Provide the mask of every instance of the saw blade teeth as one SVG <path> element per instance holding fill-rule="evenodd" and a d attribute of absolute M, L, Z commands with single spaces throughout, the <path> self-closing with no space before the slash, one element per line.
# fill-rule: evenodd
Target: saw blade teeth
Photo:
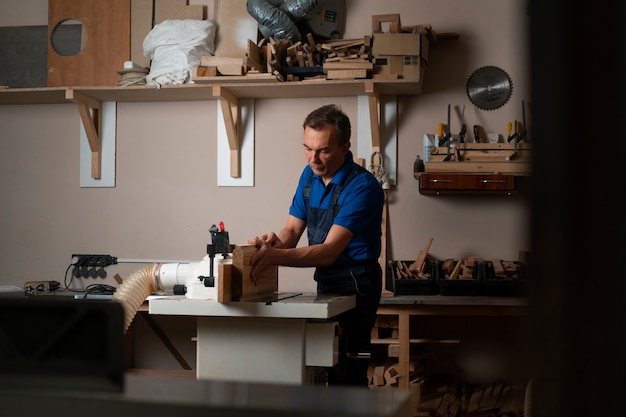
<path fill-rule="evenodd" d="M 511 78 L 505 70 L 495 66 L 485 66 L 477 69 L 471 74 L 466 83 L 466 93 L 470 101 L 479 109 L 489 111 L 497 109 L 503 106 L 508 101 L 512 94 L 513 88 L 513 84 Z"/>

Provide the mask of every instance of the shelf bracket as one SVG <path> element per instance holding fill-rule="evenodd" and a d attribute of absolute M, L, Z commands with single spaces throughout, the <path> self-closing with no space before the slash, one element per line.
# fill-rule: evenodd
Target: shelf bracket
<path fill-rule="evenodd" d="M 371 126 L 372 144 L 372 152 L 380 152 L 381 150 L 380 128 L 381 122 L 381 117 L 380 96 L 377 86 L 371 81 L 367 81 L 365 84 L 365 92 L 368 98 L 369 112 L 369 117 Z"/>
<path fill-rule="evenodd" d="M 241 139 L 239 135 L 239 125 L 240 121 L 239 112 L 239 103 L 238 98 L 225 88 L 221 86 L 213 86 L 213 96 L 218 97 L 224 119 L 224 123 L 230 151 L 230 177 L 237 178 L 241 177 Z"/>
<path fill-rule="evenodd" d="M 66 91 L 66 99 L 71 100 L 76 102 L 78 107 L 80 117 L 87 137 L 91 152 L 91 177 L 94 179 L 100 179 L 102 170 L 101 164 L 102 158 L 102 141 L 100 135 L 102 128 L 102 119 L 101 115 L 102 109 L 102 102 L 69 88 Z"/>

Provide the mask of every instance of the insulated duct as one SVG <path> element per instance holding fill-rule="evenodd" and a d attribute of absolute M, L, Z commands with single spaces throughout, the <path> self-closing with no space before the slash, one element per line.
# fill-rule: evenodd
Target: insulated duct
<path fill-rule="evenodd" d="M 301 35 L 295 23 L 302 19 L 317 6 L 317 0 L 247 0 L 247 12 L 259 23 L 259 30 L 265 38 L 271 37 L 277 40 L 290 39 L 294 42 L 300 41 Z"/>
<path fill-rule="evenodd" d="M 121 285 L 116 290 L 112 298 L 122 304 L 124 310 L 125 320 L 124 333 L 128 330 L 138 310 L 149 295 L 159 291 L 168 291 L 173 289 L 177 286 L 185 286 L 187 298 L 212 300 L 216 300 L 216 290 L 218 279 L 218 265 L 224 263 L 232 263 L 232 259 L 228 257 L 220 258 L 212 258 L 207 255 L 200 262 L 188 262 L 154 263 L 132 273 L 128 278 L 124 279 Z M 213 262 L 213 285 L 205 285 L 203 279 L 211 276 L 211 262 Z"/>
<path fill-rule="evenodd" d="M 123 282 L 116 290 L 113 295 L 112 299 L 121 303 L 124 310 L 124 333 L 128 330 L 139 308 L 150 294 L 155 292 L 159 289 L 156 286 L 155 274 L 158 268 L 158 264 L 153 264 L 145 267 L 134 272 L 127 278 Z"/>

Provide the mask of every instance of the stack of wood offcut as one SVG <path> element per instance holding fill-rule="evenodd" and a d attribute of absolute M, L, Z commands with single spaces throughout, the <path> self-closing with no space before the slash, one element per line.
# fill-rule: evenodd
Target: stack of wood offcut
<path fill-rule="evenodd" d="M 473 271 L 477 264 L 481 262 L 485 262 L 488 270 L 493 272 L 493 278 L 507 280 L 517 280 L 521 278 L 520 263 L 513 261 L 508 261 L 497 258 L 485 261 L 482 257 L 468 257 L 460 260 L 448 259 L 444 260 L 442 264 L 442 269 L 445 279 L 474 279 Z"/>
<path fill-rule="evenodd" d="M 479 257 L 468 257 L 468 258 L 456 260 L 452 259 L 447 259 L 443 261 L 442 266 L 442 271 L 445 279 L 474 279 L 473 270 L 476 264 L 483 261 L 483 259 Z"/>
<path fill-rule="evenodd" d="M 361 39 L 349 39 L 327 40 L 317 43 L 312 35 L 308 34 L 305 41 L 277 40 L 271 38 L 262 38 L 257 44 L 249 39 L 246 57 L 232 57 L 202 56 L 200 66 L 191 71 L 193 82 L 204 82 L 215 81 L 217 77 L 228 76 L 234 81 L 248 80 L 255 81 L 264 80 L 277 81 L 300 81 L 306 79 L 355 79 L 368 78 L 373 68 L 371 60 L 371 37 L 365 36 Z M 228 79 L 218 78 L 221 82 Z"/>
<path fill-rule="evenodd" d="M 374 389 L 384 387 L 397 386 L 401 371 L 398 362 L 393 359 L 399 356 L 398 343 L 389 343 L 387 349 L 386 355 L 387 359 L 382 363 L 371 362 L 368 372 L 369 384 L 369 388 Z M 372 331 L 372 340 L 398 340 L 399 336 L 399 325 L 397 316 L 392 316 L 378 315 Z M 422 361 L 425 355 L 415 354 L 411 356 L 409 363 L 409 376 L 411 384 L 416 383 L 423 383 L 426 379 L 426 371 Z"/>
<path fill-rule="evenodd" d="M 424 249 L 419 252 L 418 256 L 414 262 L 407 266 L 407 264 L 401 261 L 395 261 L 396 275 L 399 279 L 430 279 L 432 274 L 425 272 L 428 259 L 428 254 L 434 238 L 429 238 Z"/>
<path fill-rule="evenodd" d="M 327 75 L 327 79 L 357 79 L 368 78 L 373 69 L 373 64 L 371 60 L 371 37 L 366 36 L 362 39 L 328 41 L 322 45 L 322 49 L 328 52 L 323 65 L 324 71 Z"/>
<path fill-rule="evenodd" d="M 509 384 L 501 382 L 483 385 L 473 385 L 462 381 L 435 385 L 434 381 L 429 381 L 429 386 L 422 396 L 415 415 L 421 417 L 457 417 L 461 416 L 488 417 L 522 417 L 524 413 L 525 394 L 526 384 Z"/>

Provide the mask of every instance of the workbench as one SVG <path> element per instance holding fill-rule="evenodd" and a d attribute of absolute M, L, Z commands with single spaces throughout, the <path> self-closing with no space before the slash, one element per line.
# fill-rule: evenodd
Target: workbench
<path fill-rule="evenodd" d="M 60 415 L 67 417 L 81 417 L 88 413 L 91 417 L 125 416 L 168 416 L 189 417 L 193 416 L 264 417 L 294 416 L 303 417 L 408 417 L 413 415 L 410 405 L 409 392 L 402 390 L 389 390 L 373 392 L 364 389 L 343 387 L 324 387 L 312 385 L 295 386 L 218 381 L 207 381 L 176 377 L 160 377 L 126 374 L 123 392 L 101 392 L 59 389 L 52 386 L 46 389 L 17 389 L 13 387 L 3 387 L 0 391 L 0 399 L 3 415 L 12 416 L 46 417 Z"/>
<path fill-rule="evenodd" d="M 195 316 L 197 320 L 196 377 L 202 379 L 291 384 L 301 385 L 306 382 L 306 366 L 332 366 L 337 351 L 336 324 L 329 320 L 355 306 L 355 297 L 311 294 L 279 294 L 257 301 L 241 301 L 225 303 L 203 300 L 188 299 L 184 296 L 149 297 L 149 314 Z"/>
<path fill-rule="evenodd" d="M 513 317 L 525 315 L 527 310 L 527 300 L 523 298 L 511 297 L 461 296 L 423 295 L 402 295 L 404 296 L 386 297 L 381 298 L 378 310 L 378 315 L 389 315 L 398 317 L 398 339 L 373 339 L 372 344 L 398 344 L 398 362 L 400 373 L 397 384 L 401 388 L 409 388 L 409 380 L 406 375 L 409 375 L 410 347 L 411 343 L 420 343 L 410 338 L 410 324 L 412 316 L 506 316 Z"/>

